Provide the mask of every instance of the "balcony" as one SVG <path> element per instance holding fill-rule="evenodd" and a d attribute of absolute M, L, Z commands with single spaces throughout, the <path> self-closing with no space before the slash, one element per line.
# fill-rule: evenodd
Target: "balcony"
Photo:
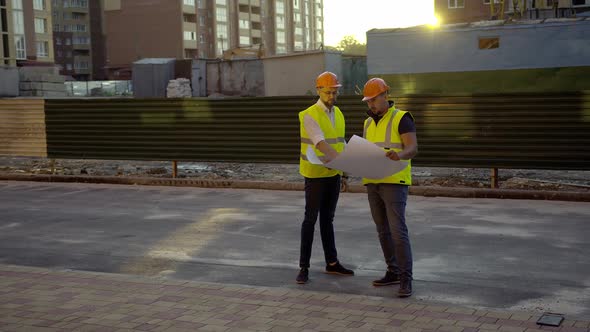
<path fill-rule="evenodd" d="M 187 5 L 183 4 L 182 12 L 185 14 L 195 14 L 196 12 L 196 6 Z"/>
<path fill-rule="evenodd" d="M 72 48 L 75 50 L 89 50 L 91 49 L 91 45 L 89 44 L 72 44 Z"/>
<path fill-rule="evenodd" d="M 197 28 L 196 23 L 188 22 L 183 22 L 183 31 L 191 31 L 196 32 L 197 30 Z"/>
<path fill-rule="evenodd" d="M 195 40 L 184 40 L 183 43 L 183 48 L 186 49 L 197 49 L 197 41 Z"/>
<path fill-rule="evenodd" d="M 74 69 L 74 74 L 82 75 L 83 74 L 91 74 L 92 69 L 90 68 L 83 68 L 85 69 L 80 68 Z"/>

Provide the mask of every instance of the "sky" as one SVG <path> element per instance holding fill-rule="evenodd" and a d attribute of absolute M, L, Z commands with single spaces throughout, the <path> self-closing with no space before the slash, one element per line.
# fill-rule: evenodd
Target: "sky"
<path fill-rule="evenodd" d="M 375 28 L 392 28 L 405 27 L 433 23 L 434 13 L 434 0 L 324 0 L 324 37 L 326 46 L 336 46 L 345 35 L 353 35 L 360 43 L 366 43 L 366 31 Z"/>

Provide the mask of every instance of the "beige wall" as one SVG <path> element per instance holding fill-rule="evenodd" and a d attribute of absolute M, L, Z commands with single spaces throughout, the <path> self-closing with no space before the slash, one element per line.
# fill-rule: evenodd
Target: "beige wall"
<path fill-rule="evenodd" d="M 120 10 L 108 10 L 119 7 L 112 3 L 106 6 L 104 27 L 106 34 L 107 66 L 120 66 L 131 65 L 134 61 L 144 58 L 183 58 L 182 6 L 180 1 L 161 0 L 143 1 L 134 1 L 128 0 L 120 2 Z"/>
<path fill-rule="evenodd" d="M 341 79 L 339 58 L 339 54 L 324 52 L 316 52 L 312 53 L 298 54 L 269 57 L 263 59 L 264 69 L 265 91 L 265 96 L 290 96 L 311 94 L 316 95 L 315 82 L 316 77 L 321 73 L 327 70 L 334 72 Z"/>

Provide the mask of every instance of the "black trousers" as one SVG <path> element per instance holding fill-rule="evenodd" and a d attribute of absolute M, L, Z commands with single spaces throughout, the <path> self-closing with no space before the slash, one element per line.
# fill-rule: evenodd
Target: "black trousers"
<path fill-rule="evenodd" d="M 315 225 L 319 214 L 320 220 L 320 231 L 326 264 L 337 262 L 337 252 L 335 242 L 333 223 L 336 208 L 340 190 L 340 175 L 326 178 L 305 178 L 305 214 L 301 229 L 300 268 L 309 268 L 314 234 Z"/>

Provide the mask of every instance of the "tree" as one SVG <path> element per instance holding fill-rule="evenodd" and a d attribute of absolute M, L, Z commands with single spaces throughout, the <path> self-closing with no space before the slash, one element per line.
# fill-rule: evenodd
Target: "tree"
<path fill-rule="evenodd" d="M 358 41 L 351 35 L 347 35 L 341 40 L 336 48 L 345 54 L 350 55 L 366 55 L 366 44 L 362 44 Z"/>

